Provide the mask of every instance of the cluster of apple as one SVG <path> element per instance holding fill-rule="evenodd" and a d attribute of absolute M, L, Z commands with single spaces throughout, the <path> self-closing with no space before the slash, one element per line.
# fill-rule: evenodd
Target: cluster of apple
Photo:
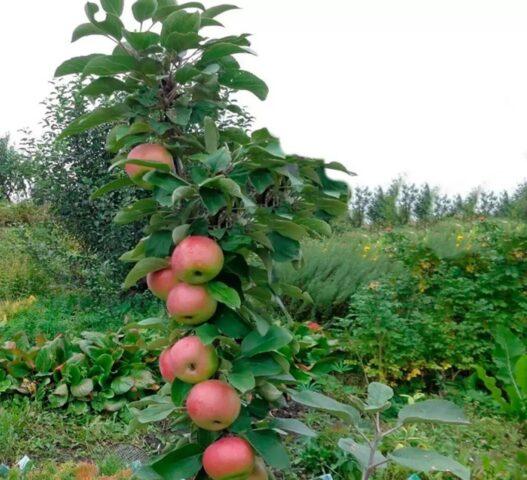
<path fill-rule="evenodd" d="M 206 345 L 196 336 L 188 336 L 181 339 L 160 355 L 160 371 L 165 380 L 172 383 L 175 379 L 194 385 L 187 396 L 186 409 L 188 415 L 197 426 L 208 431 L 220 431 L 226 429 L 239 417 L 242 402 L 233 387 L 223 381 L 211 378 L 217 373 L 219 362 L 217 353 L 212 345 Z M 170 317 L 185 325 L 197 325 L 205 322 L 213 316 L 216 310 L 217 304 L 208 291 L 205 285 L 219 274 L 223 266 L 224 259 L 222 250 L 214 240 L 201 236 L 189 236 L 176 247 L 172 255 L 170 267 L 147 275 L 147 282 L 151 291 L 160 298 L 166 300 Z M 203 457 L 204 469 L 212 480 L 238 479 L 243 480 L 264 480 L 268 478 L 263 462 L 256 457 L 252 448 L 246 440 L 233 436 L 226 436 L 212 444 L 206 450 Z"/>

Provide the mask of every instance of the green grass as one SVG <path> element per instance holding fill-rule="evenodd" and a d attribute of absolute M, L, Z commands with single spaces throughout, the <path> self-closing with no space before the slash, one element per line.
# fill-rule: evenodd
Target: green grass
<path fill-rule="evenodd" d="M 153 299 L 150 294 L 140 295 L 115 300 L 95 301 L 88 293 L 80 291 L 37 297 L 36 301 L 29 306 L 21 308 L 19 312 L 10 314 L 6 320 L 4 327 L 0 327 L 0 337 L 9 338 L 20 332 L 24 332 L 30 339 L 34 339 L 40 333 L 49 339 L 61 333 L 66 333 L 70 336 L 74 336 L 85 330 L 102 331 L 116 330 L 123 326 L 123 322 L 138 321 L 145 318 L 159 314 L 163 307 L 161 303 Z"/>

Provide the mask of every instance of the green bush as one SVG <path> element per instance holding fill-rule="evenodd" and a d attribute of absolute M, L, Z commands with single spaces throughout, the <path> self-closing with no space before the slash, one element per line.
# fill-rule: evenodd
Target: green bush
<path fill-rule="evenodd" d="M 359 230 L 334 237 L 327 241 L 309 241 L 306 246 L 306 264 L 297 271 L 287 270 L 282 272 L 287 281 L 307 290 L 315 301 L 310 307 L 312 317 L 326 325 L 323 332 L 339 346 L 331 350 L 332 357 L 337 358 L 339 350 L 345 354 L 347 367 L 364 368 L 371 377 L 391 381 L 398 381 L 422 378 L 427 386 L 435 386 L 446 377 L 454 377 L 460 372 L 472 371 L 474 363 L 492 368 L 491 355 L 494 345 L 493 334 L 499 326 L 507 326 L 524 340 L 526 335 L 527 301 L 527 230 L 526 224 L 501 221 L 458 222 L 448 221 L 426 230 L 407 228 L 375 232 Z M 308 306 L 292 303 L 293 316 L 300 319 Z M 340 311 L 346 311 L 342 318 L 338 318 Z"/>
<path fill-rule="evenodd" d="M 304 263 L 301 268 L 295 269 L 291 266 L 279 266 L 279 272 L 285 282 L 297 286 L 310 294 L 313 299 L 313 305 L 297 303 L 292 303 L 292 310 L 297 318 L 303 318 L 307 314 L 320 319 L 327 320 L 336 315 L 345 314 L 350 297 L 363 285 L 384 275 L 398 272 L 401 268 L 398 262 L 388 257 L 377 245 L 379 239 L 378 235 L 357 230 L 334 235 L 330 238 L 322 241 L 318 240 L 309 240 L 303 245 Z"/>

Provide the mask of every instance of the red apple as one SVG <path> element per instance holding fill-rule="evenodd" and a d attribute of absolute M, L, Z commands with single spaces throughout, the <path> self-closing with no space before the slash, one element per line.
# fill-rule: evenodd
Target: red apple
<path fill-rule="evenodd" d="M 182 339 L 177 342 L 160 356 L 160 368 L 163 378 L 169 382 L 173 382 L 175 378 L 187 383 L 195 384 L 208 379 L 215 373 L 218 367 L 218 357 L 214 348 L 210 345 L 204 345 L 198 336 L 190 336 Z"/>
<path fill-rule="evenodd" d="M 214 480 L 247 480 L 254 468 L 255 464 L 255 456 L 252 448 L 248 442 L 241 438 L 233 436 L 228 436 L 220 439 L 212 444 L 205 450 L 203 458 L 203 467 L 210 478 Z"/>
<path fill-rule="evenodd" d="M 167 301 L 167 307 L 170 317 L 174 319 L 178 322 L 187 325 L 198 325 L 203 323 L 210 319 L 215 313 L 217 306 L 217 301 L 213 298 L 205 287 L 200 285 L 192 285 L 185 283 L 178 283 L 169 293 Z"/>
<path fill-rule="evenodd" d="M 131 150 L 127 158 L 133 160 L 139 160 L 155 162 L 168 165 L 172 170 L 174 167 L 173 157 L 167 149 L 161 145 L 157 144 L 141 144 Z M 154 167 L 132 164 L 125 164 L 125 170 L 129 177 L 137 184 L 145 188 L 151 188 L 152 186 L 142 179 L 143 175 L 149 171 L 154 170 Z"/>
<path fill-rule="evenodd" d="M 202 284 L 208 282 L 218 275 L 223 268 L 224 258 L 223 252 L 219 246 L 213 239 L 203 236 L 191 236 L 184 239 L 175 249 L 172 255 L 171 263 L 175 274 L 178 279 L 187 283 L 194 284 Z"/>
<path fill-rule="evenodd" d="M 195 424 L 201 428 L 210 431 L 217 431 L 222 430 L 228 427 L 238 418 L 241 408 L 241 402 L 239 397 L 235 390 L 228 384 L 219 380 L 208 380 L 194 386 L 189 393 L 186 402 L 186 409 L 188 414 Z"/>
<path fill-rule="evenodd" d="M 267 471 L 265 467 L 265 464 L 262 458 L 258 457 L 257 457 L 255 461 L 254 471 L 250 474 L 247 480 L 268 480 L 269 477 Z"/>
<path fill-rule="evenodd" d="M 149 273 L 147 276 L 147 283 L 148 287 L 153 294 L 157 297 L 161 299 L 166 301 L 168 297 L 169 293 L 172 289 L 178 282 L 171 268 L 167 268 L 158 271 Z"/>

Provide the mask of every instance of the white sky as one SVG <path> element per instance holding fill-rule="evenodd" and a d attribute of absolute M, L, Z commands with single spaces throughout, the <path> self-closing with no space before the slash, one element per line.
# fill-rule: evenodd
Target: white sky
<path fill-rule="evenodd" d="M 257 126 L 265 126 L 281 137 L 285 149 L 290 152 L 340 161 L 359 174 L 352 184 L 384 185 L 400 174 L 412 181 L 433 183 L 449 193 L 466 192 L 477 186 L 495 189 L 511 189 L 527 176 L 527 1 L 520 0 L 228 0 L 244 9 L 223 15 L 222 20 L 232 33 L 254 33 L 253 46 L 260 56 L 241 59 L 243 64 L 266 80 L 271 90 L 269 99 L 262 103 L 246 94 L 241 99 L 257 117 Z M 74 44 L 68 43 L 74 26 L 84 22 L 83 0 L 25 0 L 1 3 L 0 51 L 3 65 L 0 80 L 0 133 L 9 131 L 16 140 L 19 128 L 30 127 L 37 131 L 42 109 L 39 103 L 47 93 L 55 67 L 69 57 L 89 53 L 110 51 L 110 42 L 90 36 Z M 223 2 L 202 0 L 208 6 Z"/>

